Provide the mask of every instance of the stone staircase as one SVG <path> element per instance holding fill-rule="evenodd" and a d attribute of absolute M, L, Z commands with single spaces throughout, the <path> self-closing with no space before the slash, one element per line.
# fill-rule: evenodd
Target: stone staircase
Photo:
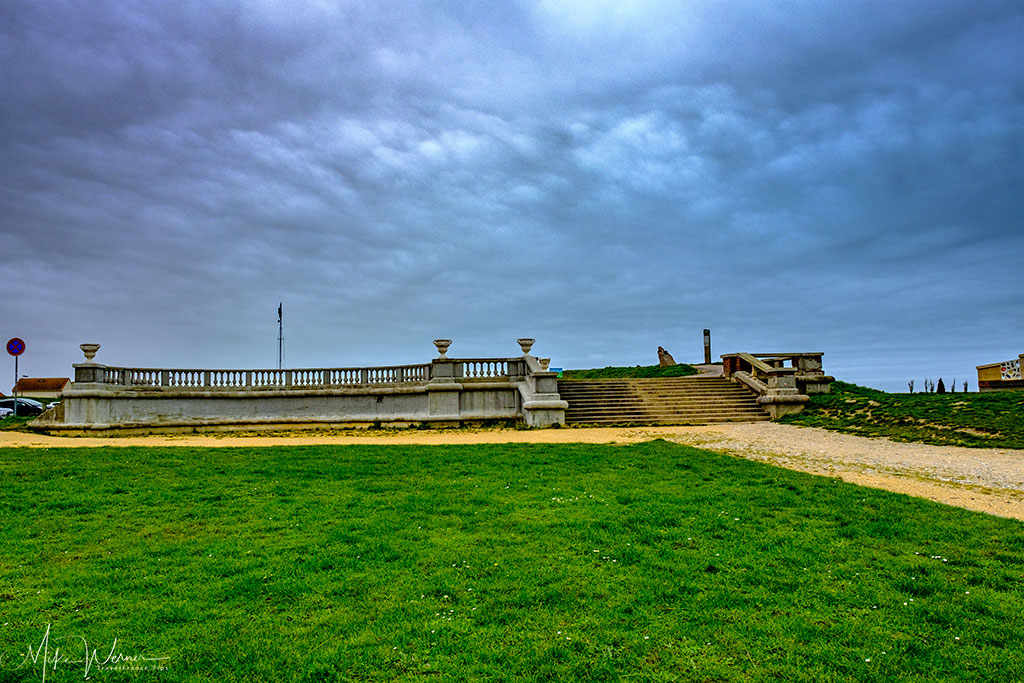
<path fill-rule="evenodd" d="M 754 395 L 742 386 L 722 377 L 683 377 L 673 378 L 586 380 L 560 380 L 557 388 L 562 399 L 568 402 L 566 424 L 704 424 L 720 422 L 745 422 L 770 420 L 769 414 L 760 408 Z"/>

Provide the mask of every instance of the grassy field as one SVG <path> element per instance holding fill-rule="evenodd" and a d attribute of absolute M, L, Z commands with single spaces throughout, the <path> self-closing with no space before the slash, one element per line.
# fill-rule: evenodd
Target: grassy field
<path fill-rule="evenodd" d="M 678 365 L 663 367 L 658 365 L 644 366 L 609 367 L 594 369 L 565 370 L 562 374 L 562 379 L 610 379 L 633 378 L 678 377 L 693 375 L 698 372 L 694 366 L 686 364 L 676 364 Z"/>
<path fill-rule="evenodd" d="M 786 423 L 820 427 L 866 436 L 884 436 L 899 441 L 913 441 L 945 445 L 1024 449 L 1024 392 L 946 393 L 891 394 L 842 382 L 834 382 L 831 394 L 813 396 L 804 412 L 783 419 Z"/>
<path fill-rule="evenodd" d="M 37 416 L 21 416 L 15 417 L 12 415 L 0 419 L 0 430 L 9 430 L 13 431 L 20 430 L 24 430 L 28 425 Z"/>
<path fill-rule="evenodd" d="M 550 681 L 965 681 L 1024 680 L 1024 524 L 662 442 L 630 446 L 557 445 L 388 447 L 5 449 L 0 457 L 0 681 L 40 681 L 42 661 L 24 655 L 61 648 L 46 681 L 83 680 L 82 639 L 97 657 L 151 657 L 130 664 L 147 670 L 90 669 L 96 681 Z"/>

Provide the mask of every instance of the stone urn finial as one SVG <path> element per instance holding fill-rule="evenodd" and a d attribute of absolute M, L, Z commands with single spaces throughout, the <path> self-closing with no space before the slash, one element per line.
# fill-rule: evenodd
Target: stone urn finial
<path fill-rule="evenodd" d="M 550 364 L 550 358 L 542 358 L 538 360 L 542 371 L 548 371 Z"/>
<path fill-rule="evenodd" d="M 448 339 L 436 339 L 432 341 L 437 348 L 439 354 L 439 358 L 447 358 L 446 353 L 452 342 L 452 340 Z"/>
<path fill-rule="evenodd" d="M 536 340 L 531 338 L 520 338 L 516 341 L 521 347 L 523 356 L 527 356 Z"/>
<path fill-rule="evenodd" d="M 91 363 L 97 352 L 101 346 L 100 344 L 92 343 L 84 343 L 79 345 L 84 354 L 87 362 Z"/>

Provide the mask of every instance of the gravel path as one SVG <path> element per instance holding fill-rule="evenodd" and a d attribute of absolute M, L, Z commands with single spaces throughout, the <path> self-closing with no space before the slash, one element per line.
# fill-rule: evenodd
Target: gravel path
<path fill-rule="evenodd" d="M 538 430 L 452 430 L 350 431 L 330 433 L 280 433 L 272 435 L 216 434 L 70 438 L 0 431 L 0 447 L 129 446 L 256 446 L 333 444 L 415 444 L 434 445 L 464 443 L 629 443 L 660 438 L 806 472 L 840 478 L 853 483 L 884 489 L 991 514 L 1024 520 L 1024 450 L 1004 449 L 975 449 L 894 442 L 884 439 L 859 437 L 821 430 L 766 422 L 683 427 L 657 427 Z"/>
<path fill-rule="evenodd" d="M 1024 520 L 1024 450 L 1006 449 L 982 449 L 895 442 L 881 438 L 867 438 L 819 429 L 769 423 L 747 423 L 683 433 L 668 438 L 673 441 L 815 474 L 837 477 L 849 482 L 893 491 L 982 512 Z"/>

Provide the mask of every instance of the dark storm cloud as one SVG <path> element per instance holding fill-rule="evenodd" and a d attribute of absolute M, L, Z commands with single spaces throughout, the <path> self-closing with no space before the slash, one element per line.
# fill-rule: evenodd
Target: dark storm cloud
<path fill-rule="evenodd" d="M 666 344 L 681 359 L 698 356 L 700 328 L 714 327 L 718 349 L 821 349 L 837 375 L 878 384 L 915 372 L 968 374 L 974 365 L 1017 355 L 1021 278 L 1024 18 L 1011 2 L 793 3 L 598 2 L 477 3 L 65 2 L 7 2 L 0 11 L 3 96 L 0 100 L 0 264 L 9 295 L 2 300 L 4 331 L 26 337 L 38 355 L 33 374 L 67 374 L 79 341 L 100 341 L 106 362 L 153 365 L 268 365 L 275 358 L 276 302 L 285 300 L 291 365 L 403 362 L 427 357 L 433 336 L 453 336 L 458 355 L 512 354 L 514 337 L 529 332 L 560 365 L 652 362 L 652 348 Z"/>

